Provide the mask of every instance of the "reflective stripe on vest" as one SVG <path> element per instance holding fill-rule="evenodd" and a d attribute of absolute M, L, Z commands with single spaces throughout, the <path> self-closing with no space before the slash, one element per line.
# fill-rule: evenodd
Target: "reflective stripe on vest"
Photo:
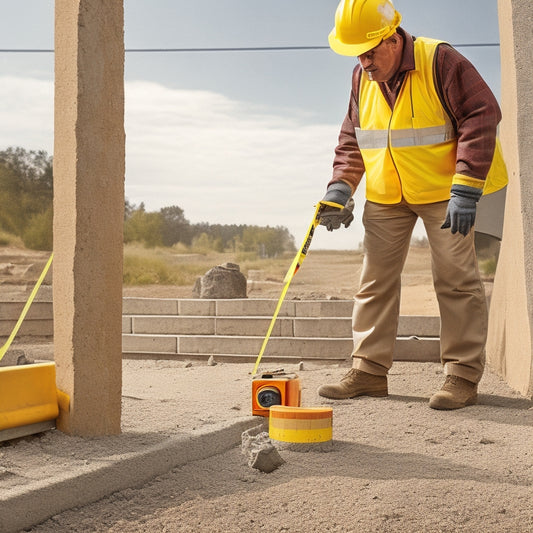
<path fill-rule="evenodd" d="M 448 121 L 446 124 L 442 125 L 417 129 L 403 129 L 390 131 L 390 146 L 394 148 L 403 147 L 407 147 L 422 146 L 443 143 L 455 139 L 455 134 L 452 123 Z M 355 132 L 360 149 L 386 149 L 389 145 L 389 130 L 366 130 L 356 127 Z"/>

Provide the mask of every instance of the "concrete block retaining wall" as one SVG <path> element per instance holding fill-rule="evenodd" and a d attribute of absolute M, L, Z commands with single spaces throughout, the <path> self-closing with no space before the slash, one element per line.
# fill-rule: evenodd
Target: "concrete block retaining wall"
<path fill-rule="evenodd" d="M 204 358 L 213 355 L 221 359 L 236 360 L 256 360 L 278 302 L 270 299 L 238 299 L 224 300 L 124 298 L 122 324 L 124 357 L 139 358 Z M 348 360 L 352 348 L 351 327 L 352 300 L 292 300 L 283 302 L 264 354 L 264 360 Z M 401 316 L 394 358 L 398 360 L 439 361 L 439 318 L 424 316 Z M 21 328 L 19 336 L 53 337 L 53 315 L 51 302 L 34 302 Z M 25 302 L 0 302 L 0 336 L 8 336 L 16 322 Z"/>

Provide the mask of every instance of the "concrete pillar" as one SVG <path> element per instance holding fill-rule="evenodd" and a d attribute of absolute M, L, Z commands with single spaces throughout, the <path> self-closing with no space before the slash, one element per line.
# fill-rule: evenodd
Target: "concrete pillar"
<path fill-rule="evenodd" d="M 531 45 L 531 28 L 533 21 L 531 0 L 498 0 L 501 48 L 502 104 L 503 118 L 500 131 L 500 136 L 510 179 L 507 193 L 506 210 L 501 248 L 491 303 L 487 349 L 487 363 L 501 374 L 511 386 L 523 394 L 531 396 L 533 392 L 533 361 L 532 357 L 533 337 L 533 152 L 530 145 L 533 134 L 533 83 L 533 49 Z"/>
<path fill-rule="evenodd" d="M 121 331 L 124 180 L 125 169 L 123 0 L 55 0 L 55 127 L 54 154 L 54 252 L 53 283 L 54 317 L 54 347 L 58 388 L 70 395 L 70 412 L 61 412 L 58 422 L 59 429 L 74 435 L 88 436 L 120 434 L 122 369 Z"/>

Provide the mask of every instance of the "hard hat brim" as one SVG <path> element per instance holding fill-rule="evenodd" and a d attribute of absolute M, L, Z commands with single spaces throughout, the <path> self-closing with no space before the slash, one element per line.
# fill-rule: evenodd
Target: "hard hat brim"
<path fill-rule="evenodd" d="M 358 44 L 347 44 L 337 38 L 335 27 L 330 33 L 328 37 L 329 46 L 337 54 L 345 56 L 359 56 L 364 54 L 380 44 L 384 40 L 380 37 Z"/>

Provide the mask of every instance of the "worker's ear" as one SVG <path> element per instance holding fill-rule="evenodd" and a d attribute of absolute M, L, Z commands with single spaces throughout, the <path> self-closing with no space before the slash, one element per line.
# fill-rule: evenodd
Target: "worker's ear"
<path fill-rule="evenodd" d="M 399 33 L 396 33 L 386 40 L 389 44 L 391 46 L 394 48 L 395 48 L 400 45 L 401 45 L 401 37 L 397 34 Z"/>

